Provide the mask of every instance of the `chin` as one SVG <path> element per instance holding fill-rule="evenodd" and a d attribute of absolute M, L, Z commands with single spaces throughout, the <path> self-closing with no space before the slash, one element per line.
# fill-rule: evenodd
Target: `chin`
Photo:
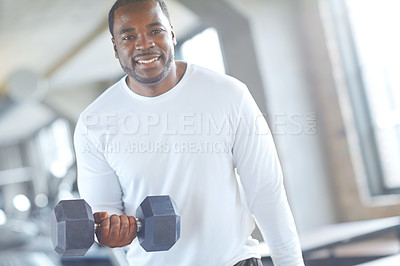
<path fill-rule="evenodd" d="M 166 75 L 167 76 L 169 72 L 169 70 L 165 68 L 156 74 L 151 76 L 149 75 L 141 75 L 141 74 L 136 72 L 132 73 L 134 75 L 129 75 L 137 82 L 143 84 L 150 85 L 154 85 L 160 82 L 165 79 Z"/>
<path fill-rule="evenodd" d="M 123 70 L 136 82 L 146 85 L 155 85 L 163 81 L 167 76 L 170 73 L 173 60 L 173 56 L 171 59 L 166 62 L 166 63 L 163 69 L 158 74 L 151 77 L 149 76 L 145 76 L 138 74 L 136 70 L 135 72 L 134 67 L 132 67 L 122 66 Z"/>

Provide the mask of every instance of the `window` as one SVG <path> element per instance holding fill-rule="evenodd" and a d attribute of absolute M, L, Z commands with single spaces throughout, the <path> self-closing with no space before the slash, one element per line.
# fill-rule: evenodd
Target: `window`
<path fill-rule="evenodd" d="M 400 1 L 396 0 L 329 0 L 329 5 L 331 12 L 334 31 L 340 55 L 353 113 L 353 118 L 358 137 L 370 195 L 376 196 L 400 193 L 400 48 L 400 35 L 399 31 L 400 19 L 398 12 L 400 8 Z"/>
<path fill-rule="evenodd" d="M 400 33 L 399 29 L 400 23 L 400 16 L 397 14 L 400 9 L 400 2 L 397 0 L 347 0 L 346 3 L 349 15 L 350 24 L 352 28 L 356 50 L 357 50 L 359 59 L 359 65 L 363 81 L 366 98 L 371 117 L 371 123 L 377 145 L 377 151 L 382 170 L 383 184 L 384 188 L 389 189 L 395 189 L 400 187 L 400 48 Z"/>
<path fill-rule="evenodd" d="M 225 73 L 225 70 L 221 48 L 217 31 L 213 28 L 208 28 L 193 37 L 184 42 L 183 43 L 180 48 L 179 51 L 182 58 L 184 60 L 203 67 L 208 68 L 221 73 Z"/>

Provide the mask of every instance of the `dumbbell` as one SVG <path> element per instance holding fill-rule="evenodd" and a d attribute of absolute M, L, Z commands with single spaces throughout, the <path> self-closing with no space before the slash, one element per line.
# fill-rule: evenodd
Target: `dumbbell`
<path fill-rule="evenodd" d="M 92 210 L 88 203 L 82 199 L 76 199 L 72 200 L 61 200 L 55 207 L 52 213 L 51 227 L 52 231 L 52 240 L 55 251 L 63 257 L 84 256 L 94 242 L 94 235 L 96 228 Z M 160 196 L 147 196 L 136 210 L 137 235 L 140 245 L 148 252 L 169 250 L 176 242 L 180 236 L 180 217 L 175 203 L 170 196 L 164 195 Z"/>

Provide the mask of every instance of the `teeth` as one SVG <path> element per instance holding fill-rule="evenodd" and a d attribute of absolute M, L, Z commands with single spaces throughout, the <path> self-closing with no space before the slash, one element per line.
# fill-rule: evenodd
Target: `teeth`
<path fill-rule="evenodd" d="M 142 64 L 146 64 L 151 63 L 157 60 L 159 58 L 157 57 L 147 60 L 138 60 L 137 62 L 141 63 Z"/>

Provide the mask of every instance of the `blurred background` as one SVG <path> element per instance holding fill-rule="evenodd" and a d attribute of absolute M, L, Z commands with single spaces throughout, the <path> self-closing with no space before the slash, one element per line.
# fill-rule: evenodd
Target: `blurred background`
<path fill-rule="evenodd" d="M 307 265 L 354 265 L 399 253 L 400 169 L 400 25 L 400 1 L 394 0 L 166 0 L 177 37 L 176 57 L 231 75 L 246 83 L 270 125 L 282 164 L 287 192 L 300 236 Z M 106 18 L 114 0 L 0 0 L 0 265 L 124 265 L 119 252 L 94 246 L 84 258 L 61 259 L 52 251 L 50 223 L 51 210 L 60 199 L 79 197 L 76 187 L 76 169 L 72 138 L 75 124 L 81 111 L 108 87 L 124 75 L 114 55 Z M 271 265 L 266 247 L 263 251 L 265 265 Z M 253 234 L 261 240 L 257 231 Z"/>

